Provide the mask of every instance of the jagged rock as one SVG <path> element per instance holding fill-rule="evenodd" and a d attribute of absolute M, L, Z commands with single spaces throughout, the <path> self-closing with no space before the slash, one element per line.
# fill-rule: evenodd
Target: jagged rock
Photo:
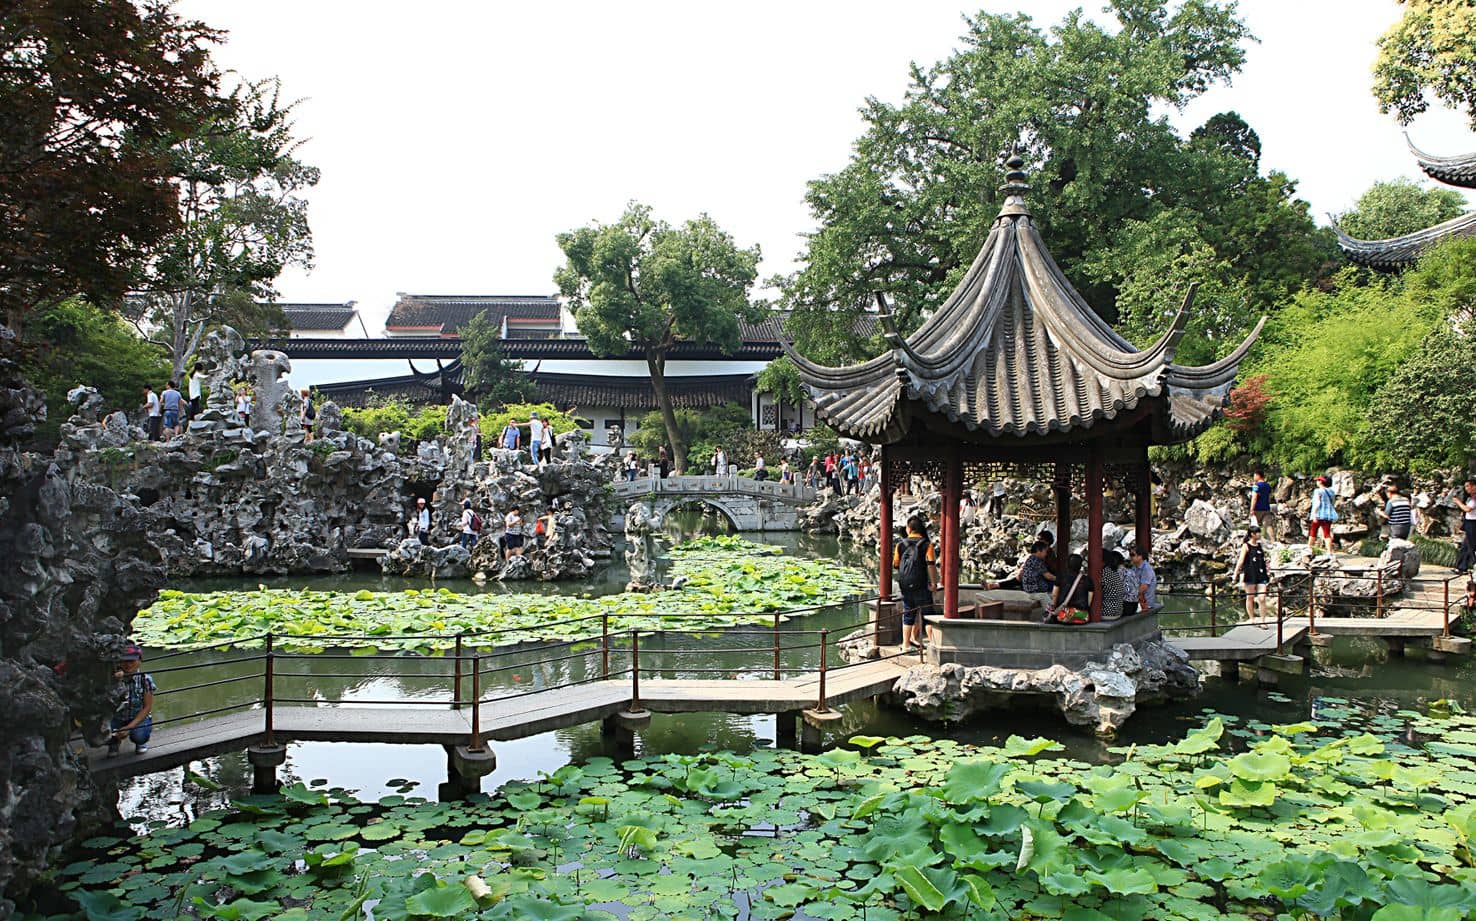
<path fill-rule="evenodd" d="M 1214 507 L 1204 500 L 1196 499 L 1185 513 L 1184 522 L 1190 533 L 1197 537 L 1216 542 L 1223 542 L 1229 535 L 1229 527 L 1225 520 Z"/>
<path fill-rule="evenodd" d="M 1397 571 L 1404 579 L 1413 579 L 1419 573 L 1422 563 L 1421 553 L 1415 545 L 1409 541 L 1396 538 L 1391 538 L 1386 548 L 1379 557 L 1378 566 L 1386 571 Z"/>
<path fill-rule="evenodd" d="M 282 433 L 284 417 L 296 420 L 297 416 L 286 404 L 290 396 L 296 396 L 285 376 L 291 371 L 290 359 L 284 354 L 274 350 L 258 350 L 251 353 L 250 364 L 252 391 L 251 424 L 254 429 L 275 434 Z"/>
<path fill-rule="evenodd" d="M 498 576 L 499 580 L 508 581 L 528 580 L 534 577 L 533 567 L 529 558 L 525 556 L 517 555 L 508 558 L 502 567 Z"/>
<path fill-rule="evenodd" d="M 460 578 L 468 576 L 470 571 L 471 555 L 467 549 L 457 544 L 441 547 L 423 544 L 416 538 L 406 538 L 388 552 L 380 562 L 385 574 L 406 576 L 423 576 L 435 578 Z"/>
<path fill-rule="evenodd" d="M 1331 474 L 1331 487 L 1338 498 L 1351 499 L 1358 494 L 1358 482 L 1357 475 L 1351 471 L 1337 470 Z"/>

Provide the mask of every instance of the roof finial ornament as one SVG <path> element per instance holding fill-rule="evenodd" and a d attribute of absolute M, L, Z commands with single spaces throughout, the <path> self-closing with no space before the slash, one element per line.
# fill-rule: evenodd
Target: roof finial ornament
<path fill-rule="evenodd" d="M 1006 168 L 1005 182 L 998 190 L 1004 197 L 1004 202 L 999 216 L 1029 216 L 1030 212 L 1024 198 L 1030 189 L 1024 169 L 1025 162 L 1018 152 L 1018 144 L 1013 144 L 1007 154 L 1004 163 Z"/>

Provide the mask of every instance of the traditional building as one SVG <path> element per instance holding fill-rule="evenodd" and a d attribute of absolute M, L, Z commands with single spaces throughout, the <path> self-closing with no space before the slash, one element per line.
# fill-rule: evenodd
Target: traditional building
<path fill-rule="evenodd" d="M 1432 227 L 1397 237 L 1380 240 L 1362 240 L 1351 237 L 1334 223 L 1333 227 L 1341 249 L 1352 262 L 1381 271 L 1400 271 L 1414 264 L 1426 249 L 1446 239 L 1476 235 L 1476 211 L 1472 211 Z M 1410 144 L 1410 149 L 1423 172 L 1432 178 L 1449 185 L 1469 189 L 1476 188 L 1476 153 L 1453 157 L 1441 157 L 1428 154 Z"/>
<path fill-rule="evenodd" d="M 1262 326 L 1223 359 L 1202 368 L 1175 364 L 1174 354 L 1189 317 L 1192 289 L 1168 331 L 1142 351 L 1114 332 L 1071 285 L 1046 250 L 1025 200 L 1028 187 L 1020 158 L 1009 159 L 1003 206 L 978 256 L 951 295 L 912 335 L 902 338 L 882 314 L 891 351 L 859 365 L 833 369 L 815 364 L 786 345 L 820 417 L 844 435 L 882 446 L 881 595 L 891 596 L 892 494 L 915 473 L 942 487 L 943 503 L 941 546 L 945 617 L 959 614 L 959 503 L 964 485 L 1010 475 L 1055 483 L 1062 556 L 1070 543 L 1070 495 L 1084 496 L 1089 510 L 1088 571 L 1095 582 L 1102 571 L 1103 488 L 1109 478 L 1137 494 L 1137 547 L 1150 548 L 1148 446 L 1186 442 L 1206 429 L 1223 412 L 1239 366 Z M 1094 597 L 1093 621 L 1100 618 L 1100 599 Z"/>
<path fill-rule="evenodd" d="M 367 338 L 368 333 L 356 307 L 356 301 L 351 300 L 343 303 L 309 303 L 295 302 L 274 304 L 284 315 L 286 322 L 285 332 L 293 339 L 310 338 L 318 339 L 325 338 L 334 339 L 362 337 Z"/>

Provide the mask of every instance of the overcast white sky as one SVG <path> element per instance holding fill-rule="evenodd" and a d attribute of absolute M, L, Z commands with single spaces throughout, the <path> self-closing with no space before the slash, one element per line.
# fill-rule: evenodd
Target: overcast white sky
<path fill-rule="evenodd" d="M 375 0 L 183 0 L 179 10 L 230 31 L 218 60 L 248 77 L 281 76 L 287 95 L 304 99 L 297 118 L 303 158 L 322 169 L 322 181 L 309 198 L 318 262 L 312 273 L 288 272 L 278 284 L 284 301 L 358 301 L 375 336 L 397 293 L 554 293 L 552 274 L 561 261 L 554 234 L 596 220 L 614 220 L 631 198 L 650 203 L 660 217 L 676 222 L 706 210 L 743 245 L 762 245 L 762 275 L 790 270 L 813 223 L 803 202 L 806 181 L 843 166 L 862 125 L 856 110 L 867 94 L 897 101 L 905 89 L 909 60 L 932 64 L 955 48 L 963 14 L 981 7 L 953 0 L 707 3 L 685 2 L 379 2 Z M 1263 167 L 1287 171 L 1318 215 L 1344 210 L 1374 180 L 1418 175 L 1396 122 L 1378 112 L 1369 90 L 1375 40 L 1400 14 L 1395 0 L 1245 0 L 1240 9 L 1259 42 L 1232 86 L 1217 88 L 1175 119 L 1185 133 L 1218 111 L 1237 109 L 1263 138 Z M 1410 128 L 1415 142 L 1432 153 L 1453 154 L 1476 148 L 1476 137 L 1453 112 L 1427 114 Z M 1023 10 L 1047 26 L 1078 5 L 1095 14 L 1098 3 L 1008 0 L 981 4 L 990 11 Z"/>

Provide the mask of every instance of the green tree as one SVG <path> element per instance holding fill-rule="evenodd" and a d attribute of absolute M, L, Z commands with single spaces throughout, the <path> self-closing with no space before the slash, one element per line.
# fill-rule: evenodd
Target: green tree
<path fill-rule="evenodd" d="M 54 432 L 71 413 L 66 394 L 75 386 L 86 385 L 97 388 L 104 401 L 104 411 L 135 411 L 142 405 L 144 387 L 151 386 L 158 390 L 167 379 L 169 368 L 166 356 L 158 347 L 140 340 L 116 314 L 100 309 L 80 298 L 72 298 L 44 308 L 32 314 L 22 341 L 22 374 L 45 396 L 49 416 L 42 433 Z"/>
<path fill-rule="evenodd" d="M 485 314 L 480 314 L 459 329 L 462 346 L 463 383 L 466 394 L 488 411 L 512 403 L 523 403 L 531 399 L 536 389 L 532 380 L 517 361 L 504 358 L 501 349 L 500 329 L 488 321 Z"/>
<path fill-rule="evenodd" d="M 180 227 L 151 249 L 147 267 L 127 311 L 143 335 L 169 349 L 175 379 L 180 379 L 206 328 L 225 323 L 247 334 L 264 333 L 282 324 L 281 312 L 267 305 L 275 297 L 273 282 L 287 265 L 311 266 L 313 252 L 303 192 L 319 180 L 318 170 L 299 161 L 291 116 L 295 104 L 283 103 L 276 79 L 241 85 L 230 95 L 228 111 L 211 121 L 204 133 L 175 145 L 170 152 L 180 208 Z"/>
<path fill-rule="evenodd" d="M 794 406 L 802 406 L 806 397 L 797 368 L 785 355 L 771 361 L 758 374 L 756 380 L 757 389 L 761 392 L 769 394 L 782 403 Z"/>
<path fill-rule="evenodd" d="M 1469 355 L 1470 323 L 1457 332 L 1450 323 L 1441 323 L 1426 336 L 1417 349 L 1374 394 L 1368 406 L 1364 457 L 1383 468 L 1405 469 L 1422 473 L 1446 466 L 1465 468 L 1476 451 L 1476 432 L 1469 423 L 1476 410 L 1476 368 Z"/>
<path fill-rule="evenodd" d="M 667 355 L 678 340 L 706 343 L 731 353 L 740 344 L 740 321 L 759 322 L 764 310 L 747 299 L 760 256 L 758 248 L 742 249 L 706 214 L 677 227 L 653 219 L 649 207 L 632 202 L 617 223 L 584 227 L 556 237 L 567 261 L 554 278 L 575 309 L 575 320 L 596 356 L 623 356 L 633 351 L 645 357 L 678 473 L 685 469 L 686 445 L 663 380 Z"/>
<path fill-rule="evenodd" d="M 6 3 L 0 21 L 0 257 L 0 320 L 20 330 L 27 314 L 81 293 L 99 305 L 113 305 L 132 283 L 132 269 L 148 246 L 178 226 L 177 194 L 169 180 L 175 169 L 165 153 L 172 141 L 197 134 L 216 107 L 217 73 L 208 53 L 221 34 L 175 13 L 170 4 L 153 0 L 16 0 Z"/>
<path fill-rule="evenodd" d="M 1427 110 L 1432 97 L 1449 106 L 1465 110 L 1471 126 L 1476 129 L 1476 6 L 1467 0 L 1399 0 L 1405 7 L 1404 16 L 1378 40 L 1379 53 L 1374 66 L 1374 94 L 1383 112 L 1393 112 L 1400 123 L 1407 124 L 1417 115 Z"/>
<path fill-rule="evenodd" d="M 788 328 L 802 349 L 822 361 L 855 359 L 872 347 L 851 336 L 852 322 L 879 290 L 890 295 L 904 332 L 919 323 L 922 311 L 938 305 L 978 251 L 999 208 L 1000 152 L 1018 144 L 1033 168 L 1031 207 L 1063 269 L 1108 319 L 1115 319 L 1115 298 L 1132 270 L 1124 253 L 1142 244 L 1143 226 L 1162 212 L 1178 210 L 1172 224 L 1196 228 L 1193 239 L 1176 232 L 1171 262 L 1181 254 L 1228 276 L 1256 300 L 1238 310 L 1239 326 L 1317 273 L 1331 254 L 1284 175 L 1259 175 L 1259 138 L 1232 112 L 1215 116 L 1186 140 L 1177 134 L 1161 110 L 1182 106 L 1239 69 L 1248 34 L 1230 4 L 1189 0 L 1170 13 L 1165 0 L 1118 0 L 1109 6 L 1120 26 L 1109 32 L 1074 12 L 1047 35 L 1024 16 L 980 14 L 968 20 L 961 50 L 929 69 L 914 64 L 906 96 L 899 106 L 869 98 L 861 111 L 866 124 L 849 165 L 810 184 L 807 200 L 820 227 L 808 240 L 802 270 L 783 282 L 786 304 L 796 310 Z M 1213 258 L 1193 252 L 1202 244 L 1213 250 Z"/>
<path fill-rule="evenodd" d="M 1352 209 L 1337 217 L 1337 221 L 1344 231 L 1353 237 L 1372 240 L 1392 238 L 1427 228 L 1458 216 L 1468 208 L 1464 195 L 1452 189 L 1440 187 L 1425 188 L 1410 179 L 1401 178 L 1390 181 L 1377 182 L 1361 195 Z"/>

